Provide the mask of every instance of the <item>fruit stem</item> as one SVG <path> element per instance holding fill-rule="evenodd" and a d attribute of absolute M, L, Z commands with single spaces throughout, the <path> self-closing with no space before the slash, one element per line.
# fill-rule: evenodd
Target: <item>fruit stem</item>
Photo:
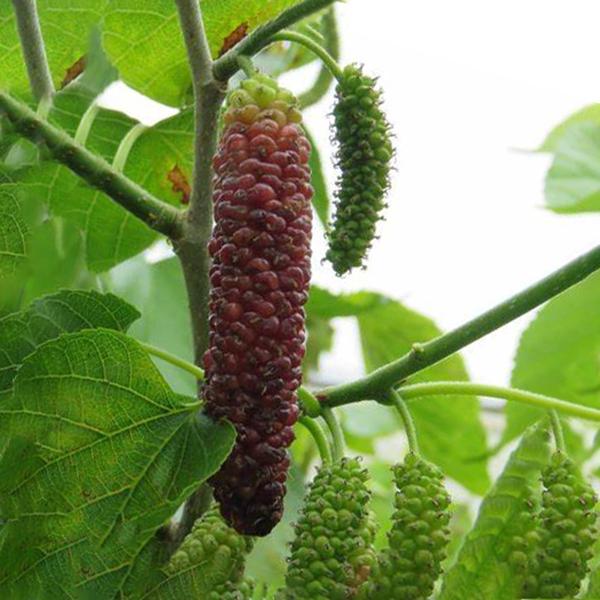
<path fill-rule="evenodd" d="M 237 59 L 238 64 L 248 78 L 252 78 L 258 71 L 249 56 L 240 55 Z"/>
<path fill-rule="evenodd" d="M 147 126 L 141 123 L 138 123 L 128 131 L 121 141 L 112 161 L 112 168 L 121 173 L 124 170 L 127 160 L 132 148 L 139 137 L 147 130 Z"/>
<path fill-rule="evenodd" d="M 333 77 L 331 71 L 324 65 L 322 65 L 318 76 L 312 86 L 300 95 L 298 99 L 302 110 L 319 102 L 327 93 L 330 87 Z M 325 40 L 324 47 L 336 61 L 339 59 L 340 47 L 335 8 L 333 5 L 322 17 L 321 31 Z"/>
<path fill-rule="evenodd" d="M 329 443 L 325 434 L 320 424 L 316 420 L 303 415 L 299 420 L 299 423 L 307 429 L 313 438 L 317 446 L 323 463 L 330 463 L 332 460 L 332 455 Z"/>
<path fill-rule="evenodd" d="M 568 402 L 555 398 L 519 389 L 467 382 L 455 381 L 441 381 L 406 385 L 398 388 L 398 392 L 404 400 L 429 396 L 470 395 L 490 397 L 513 401 L 543 409 L 555 410 L 571 416 L 598 422 L 600 421 L 600 410 L 585 406 Z"/>
<path fill-rule="evenodd" d="M 388 394 L 391 402 L 396 408 L 402 420 L 407 438 L 409 450 L 416 455 L 420 455 L 416 430 L 414 422 L 405 401 L 397 391 L 393 389 L 391 389 Z"/>
<path fill-rule="evenodd" d="M 285 30 L 272 36 L 272 41 L 287 41 L 300 44 L 315 54 L 323 63 L 337 80 L 341 82 L 344 76 L 342 69 L 333 57 L 326 49 L 313 39 L 296 31 Z"/>
<path fill-rule="evenodd" d="M 552 430 L 557 450 L 563 453 L 566 453 L 566 448 L 563 429 L 558 412 L 555 410 L 549 410 L 549 417 Z"/>
<path fill-rule="evenodd" d="M 160 359 L 192 374 L 197 380 L 202 381 L 205 375 L 203 370 L 199 367 L 191 363 L 172 354 L 167 351 L 146 343 L 138 341 L 139 345 L 150 354 Z"/>
<path fill-rule="evenodd" d="M 328 408 L 322 409 L 322 415 L 332 435 L 333 447 L 333 459 L 336 461 L 344 457 L 344 438 L 342 430 L 338 421 L 332 409 Z"/>

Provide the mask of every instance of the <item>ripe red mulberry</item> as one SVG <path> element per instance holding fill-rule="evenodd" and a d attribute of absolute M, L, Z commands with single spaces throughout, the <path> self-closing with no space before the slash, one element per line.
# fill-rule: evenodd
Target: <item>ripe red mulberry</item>
<path fill-rule="evenodd" d="M 215 229 L 208 247 L 213 263 L 210 273 L 211 287 L 209 348 L 204 357 L 206 376 L 205 394 L 207 411 L 213 418 L 226 418 L 234 424 L 238 434 L 234 450 L 212 482 L 224 518 L 241 534 L 266 536 L 281 518 L 289 460 L 287 450 L 294 438 L 292 427 L 298 418 L 297 389 L 301 382 L 301 365 L 305 350 L 304 305 L 307 300 L 310 275 L 311 205 L 312 191 L 308 164 L 310 145 L 300 125 L 301 115 L 290 92 L 278 88 L 276 82 L 261 74 L 241 82 L 241 87 L 230 94 L 224 119 L 225 127 L 214 162 L 216 176 L 214 196 Z"/>
<path fill-rule="evenodd" d="M 390 172 L 393 150 L 390 133 L 390 126 L 381 107 L 381 91 L 376 88 L 376 80 L 364 74 L 358 65 L 349 65 L 344 69 L 343 78 L 337 86 L 337 98 L 334 110 L 334 132 L 338 145 L 338 164 L 341 174 L 338 184 L 336 210 L 329 236 L 329 247 L 326 257 L 338 275 L 343 275 L 355 267 L 361 266 L 375 236 L 376 225 L 385 206 L 385 197 L 390 185 Z"/>

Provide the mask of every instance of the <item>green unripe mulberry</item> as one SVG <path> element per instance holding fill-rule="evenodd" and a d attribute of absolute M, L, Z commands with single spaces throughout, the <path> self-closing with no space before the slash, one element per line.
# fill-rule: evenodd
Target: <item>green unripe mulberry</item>
<path fill-rule="evenodd" d="M 381 108 L 381 92 L 375 86 L 376 80 L 363 74 L 361 66 L 351 65 L 344 68 L 343 79 L 338 83 L 336 103 L 334 109 L 334 132 L 338 145 L 337 160 L 341 175 L 338 181 L 337 198 L 335 214 L 329 234 L 329 248 L 326 255 L 338 275 L 345 274 L 353 268 L 361 266 L 375 236 L 377 223 L 385 206 L 385 196 L 389 188 L 390 180 L 389 176 L 393 151 L 389 124 Z"/>
<path fill-rule="evenodd" d="M 243 579 L 245 559 L 253 546 L 253 539 L 239 534 L 226 524 L 220 515 L 218 509 L 214 507 L 195 523 L 191 532 L 186 537 L 165 568 L 166 580 L 162 587 L 162 591 L 169 587 L 174 597 L 188 597 L 193 591 L 194 597 L 219 600 L 244 600 L 251 596 L 251 588 L 249 583 Z"/>
<path fill-rule="evenodd" d="M 357 581 L 365 576 L 364 570 L 368 561 L 366 557 L 373 538 L 372 528 L 368 508 L 370 493 L 366 486 L 368 475 L 357 458 L 345 458 L 340 461 L 323 466 L 313 480 L 298 522 L 295 528 L 295 538 L 292 544 L 286 580 L 286 589 L 279 594 L 278 599 L 295 600 L 307 599 L 314 600 L 346 600 L 356 595 Z"/>
<path fill-rule="evenodd" d="M 582 581 L 588 572 L 588 562 L 593 554 L 593 546 L 598 538 L 597 515 L 594 508 L 598 500 L 592 488 L 584 479 L 576 465 L 560 451 L 553 455 L 550 465 L 545 469 L 542 479 L 544 489 L 538 529 L 539 546 L 533 572 L 535 578 L 531 578 L 527 591 L 532 597 L 551 598 L 564 598 L 577 596 Z M 537 589 L 535 589 L 535 579 L 537 580 Z"/>
<path fill-rule="evenodd" d="M 442 473 L 438 468 L 410 452 L 403 463 L 394 467 L 395 482 L 397 487 L 392 529 L 388 535 L 388 548 L 382 551 L 372 578 L 361 589 L 361 598 L 383 600 L 424 600 L 430 597 L 436 582 L 441 573 L 441 564 L 445 557 L 449 540 L 450 498 L 444 486 Z"/>

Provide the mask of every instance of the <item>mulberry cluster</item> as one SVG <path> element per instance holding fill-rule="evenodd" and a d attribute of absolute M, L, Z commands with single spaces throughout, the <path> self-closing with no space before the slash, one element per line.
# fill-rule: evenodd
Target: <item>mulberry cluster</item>
<path fill-rule="evenodd" d="M 363 74 L 362 67 L 351 65 L 344 68 L 343 77 L 337 88 L 337 98 L 334 110 L 334 131 L 338 146 L 338 164 L 341 174 L 338 184 L 336 210 L 329 237 L 329 248 L 326 256 L 339 276 L 354 268 L 361 266 L 375 236 L 376 225 L 385 206 L 385 196 L 389 187 L 389 175 L 393 153 L 389 124 L 381 108 L 381 92 L 375 86 L 376 80 Z"/>
<path fill-rule="evenodd" d="M 295 531 L 286 579 L 286 590 L 280 593 L 279 599 L 299 600 L 303 599 L 318 600 L 346 600 L 356 596 L 357 578 L 364 577 L 365 560 L 373 536 L 368 507 L 370 493 L 366 486 L 368 475 L 358 459 L 345 458 L 335 463 L 324 465 L 313 480 Z M 357 573 L 357 566 L 363 571 Z"/>
<path fill-rule="evenodd" d="M 383 600 L 402 598 L 404 600 L 426 600 L 432 593 L 435 583 L 441 572 L 441 564 L 446 556 L 446 550 L 449 540 L 450 498 L 443 484 L 443 476 L 439 469 L 411 452 L 402 464 L 394 468 L 396 486 L 395 511 L 392 517 L 393 526 L 388 536 L 389 547 L 380 554 L 377 567 L 372 578 L 361 589 L 361 598 Z"/>
<path fill-rule="evenodd" d="M 250 586 L 243 578 L 246 557 L 253 547 L 253 539 L 239 535 L 224 522 L 217 508 L 213 508 L 194 524 L 192 531 L 186 537 L 179 548 L 173 555 L 165 570 L 172 579 L 179 574 L 190 579 L 190 585 L 181 587 L 185 590 L 193 589 L 196 581 L 201 587 L 197 592 L 208 599 L 244 600 L 250 597 Z"/>
<path fill-rule="evenodd" d="M 307 302 L 310 274 L 311 206 L 312 191 L 308 164 L 310 145 L 299 124 L 301 117 L 291 93 L 278 88 L 275 81 L 261 74 L 242 82 L 241 87 L 230 94 L 224 117 L 225 127 L 214 162 L 216 176 L 214 196 L 215 227 L 208 249 L 213 261 L 210 273 L 210 341 L 204 360 L 206 375 L 205 393 L 207 413 L 216 419 L 226 418 L 236 426 L 237 440 L 232 453 L 219 472 L 211 481 L 224 518 L 241 534 L 266 536 L 281 518 L 289 460 L 287 450 L 294 438 L 292 427 L 298 419 L 297 390 L 301 382 L 301 365 L 305 352 L 305 316 L 303 306 Z"/>
<path fill-rule="evenodd" d="M 598 500 L 591 487 L 583 478 L 575 464 L 561 452 L 556 452 L 553 456 L 550 465 L 545 469 L 542 479 L 544 489 L 538 529 L 539 545 L 536 564 L 533 565 L 533 572 L 537 579 L 537 590 L 533 577 L 528 582 L 527 593 L 534 597 L 549 598 L 569 598 L 577 595 L 582 581 L 589 569 L 587 563 L 593 554 L 592 547 L 598 538 L 597 515 L 594 508 Z"/>

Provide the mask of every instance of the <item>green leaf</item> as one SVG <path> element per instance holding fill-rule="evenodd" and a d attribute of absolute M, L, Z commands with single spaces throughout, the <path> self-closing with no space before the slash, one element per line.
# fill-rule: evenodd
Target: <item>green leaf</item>
<path fill-rule="evenodd" d="M 466 538 L 455 562 L 444 578 L 439 600 L 504 600 L 518 597 L 519 581 L 514 576 L 507 559 L 512 537 L 521 533 L 514 528 L 520 513 L 528 509 L 527 502 L 533 489 L 538 488 L 541 471 L 548 461 L 550 453 L 548 432 L 540 426 L 527 431 L 491 490 L 483 500 L 475 525 Z"/>
<path fill-rule="evenodd" d="M 368 292 L 358 292 L 350 294 L 335 294 L 323 288 L 313 285 L 311 287 L 309 300 L 306 307 L 307 313 L 312 316 L 324 319 L 330 319 L 338 317 L 345 317 L 356 316 L 375 308 L 382 302 L 382 296 Z"/>
<path fill-rule="evenodd" d="M 571 115 L 557 126 L 550 132 L 541 146 L 538 151 L 547 152 L 555 152 L 558 144 L 570 127 L 579 123 L 588 122 L 600 125 L 600 104 L 593 104 L 584 107 Z"/>
<path fill-rule="evenodd" d="M 38 2 L 38 11 L 50 69 L 56 87 L 59 88 L 69 68 L 86 53 L 93 28 L 100 22 L 104 8 L 110 0 L 53 0 L 51 1 Z M 3 1 L 0 5 L 0 87 L 4 87 L 21 96 L 29 96 L 29 85 L 18 36 L 12 3 Z"/>
<path fill-rule="evenodd" d="M 515 387 L 556 397 L 563 400 L 600 409 L 600 371 L 597 366 L 600 353 L 600 316 L 597 309 L 600 292 L 600 274 L 594 274 L 576 286 L 550 301 L 540 312 L 522 335 L 516 356 L 511 383 Z M 507 423 L 503 436 L 503 443 L 513 439 L 544 413 L 540 410 L 515 403 L 507 403 L 506 410 Z"/>
<path fill-rule="evenodd" d="M 147 559 L 146 553 L 157 529 L 171 516 L 190 492 L 217 471 L 231 450 L 236 431 L 226 423 L 217 424 L 197 414 L 198 402 L 173 393 L 139 344 L 120 332 L 98 329 L 64 335 L 39 347 L 22 365 L 16 378 L 14 396 L 2 407 L 2 429 L 16 439 L 21 438 L 36 446 L 37 459 L 22 466 L 4 458 L 0 464 L 2 514 L 8 521 L 3 533 L 6 540 L 14 542 L 27 533 L 27 546 L 17 559 L 13 545 L 6 542 L 0 551 L 0 589 L 10 590 L 13 585 L 23 588 L 31 581 L 48 579 L 47 562 L 59 562 L 59 573 L 70 573 L 76 591 L 90 598 L 135 597 L 134 576 L 140 559 Z M 69 579 L 60 578 L 60 584 L 67 587 Z"/>
<path fill-rule="evenodd" d="M 28 249 L 28 243 L 30 232 L 22 212 L 22 207 L 13 191 L 7 185 L 1 185 L 0 190 L 0 280 L 13 275 L 20 269 L 27 259 Z"/>
<path fill-rule="evenodd" d="M 125 332 L 140 315 L 131 305 L 111 294 L 103 295 L 93 291 L 86 292 L 81 291 L 64 290 L 58 293 L 44 297 L 36 301 L 27 310 L 0 319 L 0 396 L 12 388 L 14 378 L 18 369 L 26 357 L 34 351 L 36 347 L 65 333 L 74 332 L 86 329 L 105 328 Z"/>
<path fill-rule="evenodd" d="M 178 258 L 172 258 L 150 265 L 142 256 L 122 264 L 112 272 L 112 289 L 119 295 L 141 309 L 142 317 L 131 329 L 131 335 L 140 340 L 161 348 L 193 363 L 192 329 L 184 280 Z M 156 361 L 161 372 L 175 391 L 191 395 L 196 395 L 197 383 L 193 376 L 177 367 L 161 361 Z"/>
<path fill-rule="evenodd" d="M 592 212 L 600 210 L 600 123 L 583 122 L 569 127 L 562 136 L 556 145 L 553 163 L 546 176 L 545 191 L 546 202 L 549 208 L 559 213 L 569 213 Z"/>
<path fill-rule="evenodd" d="M 306 374 L 314 371 L 318 371 L 320 358 L 323 353 L 331 350 L 333 346 L 334 330 L 331 324 L 328 320 L 312 316 L 309 316 L 306 320 L 307 337 L 306 352 L 303 364 L 303 368 Z"/>
<path fill-rule="evenodd" d="M 103 30 L 103 42 L 108 54 L 118 69 L 123 80 L 133 88 L 158 101 L 171 106 L 179 106 L 190 103 L 191 93 L 191 79 L 175 4 L 170 0 L 121 0 L 117 3 L 110 3 L 105 15 Z M 206 31 L 213 56 L 218 56 L 227 37 L 240 27 L 250 31 L 279 14 L 282 10 L 296 4 L 299 0 L 272 0 L 266 4 L 263 0 L 202 0 L 202 10 Z"/>
<path fill-rule="evenodd" d="M 305 125 L 304 128 L 312 147 L 309 163 L 312 173 L 311 183 L 314 189 L 314 195 L 312 201 L 316 213 L 324 228 L 327 229 L 329 220 L 329 213 L 331 202 L 326 180 L 324 174 L 321 158 L 317 144 Z"/>
<path fill-rule="evenodd" d="M 409 404 L 417 429 L 421 450 L 428 459 L 440 466 L 445 473 L 475 493 L 482 494 L 487 490 L 489 483 L 485 460 L 474 461 L 472 457 L 484 455 L 487 447 L 485 431 L 479 419 L 479 403 L 477 399 L 469 396 L 453 396 L 452 398 L 436 397 L 412 400 Z M 440 331 L 432 321 L 397 302 L 379 296 L 376 306 L 359 314 L 358 319 L 366 368 L 369 372 L 409 352 L 414 343 L 427 341 L 440 335 Z M 410 382 L 445 380 L 468 380 L 466 369 L 460 355 L 454 355 L 410 378 Z M 363 294 L 359 299 L 364 302 L 367 295 Z"/>

